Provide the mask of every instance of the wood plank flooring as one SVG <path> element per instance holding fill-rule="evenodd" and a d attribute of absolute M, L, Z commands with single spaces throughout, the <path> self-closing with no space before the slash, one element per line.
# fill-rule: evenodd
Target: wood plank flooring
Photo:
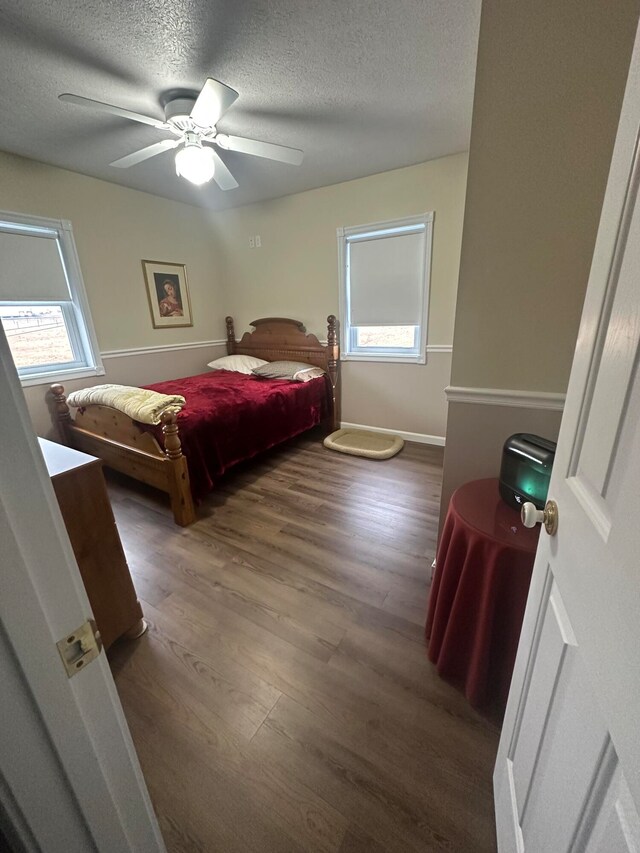
<path fill-rule="evenodd" d="M 163 496 L 117 475 L 109 475 L 109 489 L 125 550 L 150 629 L 139 641 L 117 643 L 109 653 L 116 682 L 169 851 L 379 853 L 383 851 L 495 851 L 491 777 L 499 732 L 469 707 L 461 694 L 438 678 L 427 658 L 423 637 L 428 570 L 434 555 L 443 450 L 409 443 L 392 461 L 376 462 L 324 450 L 320 435 L 311 433 L 232 471 L 200 510 L 201 520 L 186 530 L 174 525 Z"/>

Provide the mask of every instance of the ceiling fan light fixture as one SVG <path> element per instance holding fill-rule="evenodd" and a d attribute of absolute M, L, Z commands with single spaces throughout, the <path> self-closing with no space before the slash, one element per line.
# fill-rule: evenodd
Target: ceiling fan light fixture
<path fill-rule="evenodd" d="M 196 185 L 202 185 L 208 182 L 213 178 L 215 170 L 214 154 L 211 148 L 203 148 L 199 141 L 187 140 L 184 147 L 177 152 L 175 159 L 176 173 Z"/>
<path fill-rule="evenodd" d="M 70 93 L 63 93 L 58 96 L 61 101 L 86 107 L 150 126 L 164 133 L 171 132 L 175 138 L 162 140 L 111 162 L 112 167 L 126 169 L 144 162 L 171 149 L 177 150 L 175 160 L 176 174 L 196 185 L 202 185 L 214 179 L 222 191 L 237 189 L 238 183 L 222 158 L 210 147 L 203 147 L 203 141 L 234 153 L 232 157 L 246 154 L 286 164 L 299 166 L 304 158 L 301 150 L 263 141 L 217 133 L 217 124 L 238 97 L 238 92 L 213 78 L 207 78 L 198 95 L 172 97 L 164 104 L 165 120 L 135 112 L 121 107 Z"/>

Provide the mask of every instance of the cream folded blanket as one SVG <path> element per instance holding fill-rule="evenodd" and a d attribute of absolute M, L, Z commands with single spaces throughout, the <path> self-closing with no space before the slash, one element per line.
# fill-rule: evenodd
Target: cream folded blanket
<path fill-rule="evenodd" d="M 116 408 L 134 420 L 144 423 L 156 425 L 160 423 L 163 414 L 169 411 L 179 411 L 185 404 L 185 398 L 180 395 L 166 395 L 150 390 L 114 384 L 104 384 L 75 391 L 68 396 L 67 403 L 76 408 L 80 408 L 90 405 L 101 405 Z"/>

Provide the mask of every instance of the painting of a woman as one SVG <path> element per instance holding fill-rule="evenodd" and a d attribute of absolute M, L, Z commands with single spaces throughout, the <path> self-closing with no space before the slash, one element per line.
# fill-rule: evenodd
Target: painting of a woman
<path fill-rule="evenodd" d="M 161 317 L 183 317 L 183 312 L 181 302 L 176 291 L 176 285 L 170 279 L 166 279 L 162 282 L 162 286 L 165 296 L 159 300 L 158 305 Z"/>
<path fill-rule="evenodd" d="M 144 260 L 142 261 L 153 328 L 182 327 L 193 325 L 186 271 L 185 265 L 154 261 Z"/>

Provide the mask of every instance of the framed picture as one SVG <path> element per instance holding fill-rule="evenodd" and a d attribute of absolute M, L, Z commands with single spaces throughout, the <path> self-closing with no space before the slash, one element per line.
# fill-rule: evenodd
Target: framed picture
<path fill-rule="evenodd" d="M 149 304 L 154 328 L 179 327 L 193 326 L 185 265 L 144 260 L 142 262 Z"/>

